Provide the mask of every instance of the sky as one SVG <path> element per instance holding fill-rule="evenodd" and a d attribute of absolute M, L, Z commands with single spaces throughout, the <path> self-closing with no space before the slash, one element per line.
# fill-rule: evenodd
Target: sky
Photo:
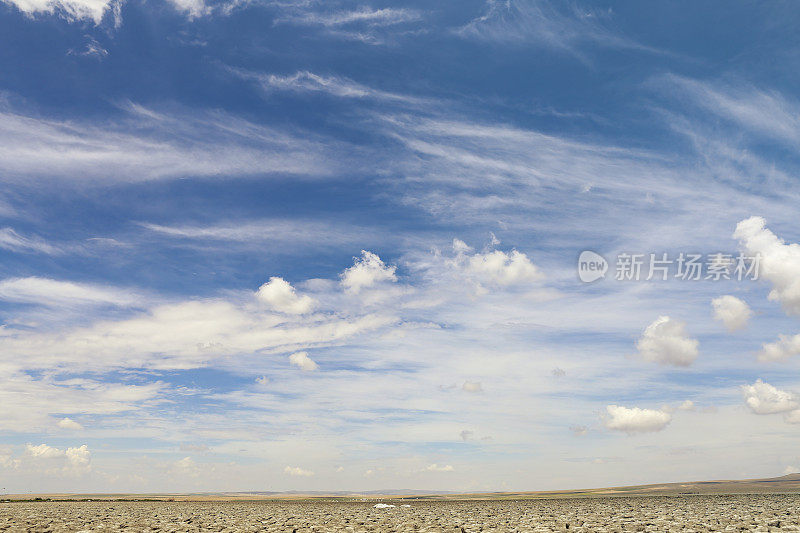
<path fill-rule="evenodd" d="M 543 490 L 675 481 L 769 477 L 800 471 L 800 356 L 800 229 L 798 222 L 800 151 L 800 12 L 793 2 L 554 2 L 531 0 L 390 3 L 376 0 L 1 0 L 0 22 L 0 492 L 155 492 L 415 489 L 449 491 Z M 687 261 L 700 266 L 699 275 L 687 275 Z"/>

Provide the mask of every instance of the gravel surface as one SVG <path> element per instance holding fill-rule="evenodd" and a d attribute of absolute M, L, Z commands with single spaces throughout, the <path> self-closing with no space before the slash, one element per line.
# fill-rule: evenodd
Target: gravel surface
<path fill-rule="evenodd" d="M 345 502 L 323 501 L 193 502 L 20 502 L 0 503 L 0 531 L 72 532 L 85 531 L 242 531 L 308 532 L 315 531 L 435 532 L 522 531 L 539 532 L 560 531 L 581 532 L 652 531 L 800 531 L 800 495 L 734 495 L 724 496 L 652 497 L 530 500 L 494 500 Z"/>

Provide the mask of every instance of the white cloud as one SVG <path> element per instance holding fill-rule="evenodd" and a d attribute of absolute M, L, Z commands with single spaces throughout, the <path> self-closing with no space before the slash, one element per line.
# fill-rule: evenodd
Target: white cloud
<path fill-rule="evenodd" d="M 79 447 L 69 447 L 64 450 L 44 444 L 36 445 L 27 444 L 25 450 L 25 455 L 35 461 L 47 461 L 47 464 L 55 464 L 60 465 L 61 472 L 65 474 L 82 474 L 91 470 L 91 454 L 88 446 L 84 444 Z"/>
<path fill-rule="evenodd" d="M 725 295 L 712 300 L 712 305 L 714 312 L 714 318 L 722 322 L 728 330 L 731 332 L 743 329 L 747 324 L 753 313 L 748 304 L 735 296 Z"/>
<path fill-rule="evenodd" d="M 304 469 L 300 467 L 295 466 L 295 467 L 290 466 L 286 466 L 284 470 L 285 473 L 291 476 L 300 477 L 309 477 L 314 476 L 314 472 L 309 470 Z"/>
<path fill-rule="evenodd" d="M 167 369 L 193 368 L 220 357 L 256 353 L 277 353 L 340 342 L 359 333 L 384 327 L 397 322 L 396 318 L 381 313 L 345 317 L 329 314 L 310 317 L 278 315 L 253 306 L 248 301 L 242 302 L 212 299 L 208 300 L 193 300 L 157 306 L 123 319 L 99 319 L 90 325 L 56 330 L 5 329 L 0 337 L 0 349 L 24 359 L 29 367 L 46 367 L 69 366 L 72 371 L 78 368 L 92 368 L 143 367 Z"/>
<path fill-rule="evenodd" d="M 688 411 L 694 411 L 695 409 L 695 405 L 693 401 L 691 400 L 685 400 L 685 401 L 681 403 L 678 407 L 679 410 Z"/>
<path fill-rule="evenodd" d="M 82 430 L 83 426 L 79 423 L 75 421 L 68 417 L 64 417 L 66 418 L 61 419 L 57 424 L 59 428 L 71 430 Z"/>
<path fill-rule="evenodd" d="M 800 315 L 800 244 L 795 243 L 787 244 L 766 227 L 765 218 L 754 216 L 738 223 L 733 236 L 739 240 L 741 245 L 748 254 L 760 256 L 759 276 L 771 282 L 773 288 L 769 294 L 769 300 L 780 302 L 783 308 L 787 313 Z"/>
<path fill-rule="evenodd" d="M 297 352 L 289 355 L 289 363 L 299 368 L 304 371 L 313 371 L 318 369 L 317 363 L 312 360 L 309 356 L 307 352 Z"/>
<path fill-rule="evenodd" d="M 415 22 L 421 18 L 417 11 L 409 9 L 387 8 L 376 9 L 365 7 L 359 9 L 346 11 L 314 10 L 305 9 L 307 4 L 299 3 L 285 15 L 278 18 L 276 22 L 322 27 L 329 36 L 359 41 L 368 44 L 381 44 L 394 33 L 404 31 L 408 23 Z"/>
<path fill-rule="evenodd" d="M 427 466 L 424 470 L 430 472 L 450 472 L 454 471 L 453 466 L 449 465 L 439 465 L 434 463 Z"/>
<path fill-rule="evenodd" d="M 149 223 L 139 223 L 139 225 L 153 232 L 181 241 L 189 241 L 186 246 L 197 246 L 193 241 L 201 241 L 200 246 L 208 247 L 215 241 L 220 241 L 228 250 L 232 243 L 262 246 L 269 243 L 272 254 L 296 254 L 299 247 L 313 247 L 318 251 L 326 248 L 337 249 L 362 247 L 370 243 L 385 243 L 392 238 L 376 229 L 353 225 L 338 220 L 285 219 L 266 219 L 244 220 L 233 223 L 227 222 L 204 226 L 192 225 L 178 225 L 172 226 Z"/>
<path fill-rule="evenodd" d="M 796 395 L 790 392 L 781 390 L 759 379 L 753 385 L 746 385 L 742 387 L 742 391 L 746 405 L 750 408 L 753 413 L 761 415 L 782 413 L 786 413 L 800 408 L 800 403 Z"/>
<path fill-rule="evenodd" d="M 69 467 L 78 470 L 90 469 L 91 455 L 88 446 L 84 444 L 79 447 L 73 447 L 65 449 L 65 454 Z"/>
<path fill-rule="evenodd" d="M 16 252 L 28 252 L 41 253 L 49 255 L 56 255 L 62 253 L 62 250 L 50 244 L 38 237 L 25 237 L 19 234 L 11 227 L 0 228 L 0 248 Z"/>
<path fill-rule="evenodd" d="M 795 410 L 788 412 L 784 414 L 784 421 L 791 424 L 800 424 L 800 409 L 795 409 Z"/>
<path fill-rule="evenodd" d="M 372 9 L 365 6 L 360 9 L 351 11 L 343 11 L 331 13 L 308 13 L 302 20 L 308 23 L 320 24 L 326 26 L 338 26 L 347 25 L 355 23 L 365 23 L 382 26 L 396 24 L 420 19 L 420 14 L 413 10 L 392 8 Z"/>
<path fill-rule="evenodd" d="M 199 477 L 201 473 L 201 469 L 191 457 L 187 456 L 181 459 L 180 459 L 169 465 L 169 474 L 184 477 L 194 478 Z"/>
<path fill-rule="evenodd" d="M 396 267 L 386 265 L 376 254 L 362 249 L 362 254 L 361 258 L 354 258 L 354 265 L 344 271 L 341 275 L 341 284 L 346 290 L 355 294 L 359 293 L 362 289 L 371 287 L 382 282 L 394 282 L 398 280 L 395 274 Z"/>
<path fill-rule="evenodd" d="M 483 392 L 483 390 L 481 382 L 475 382 L 465 381 L 462 386 L 462 390 L 469 393 L 478 393 Z"/>
<path fill-rule="evenodd" d="M 100 24 L 104 15 L 111 5 L 113 0 L 3 0 L 4 2 L 16 6 L 19 10 L 28 15 L 43 13 L 63 15 L 67 20 L 77 20 L 86 19 L 93 20 L 95 24 Z"/>
<path fill-rule="evenodd" d="M 121 115 L 102 123 L 51 120 L 17 114 L 0 109 L 0 171 L 3 181 L 42 179 L 63 179 L 87 183 L 132 182 L 193 176 L 206 177 L 267 175 L 296 175 L 329 176 L 339 164 L 329 156 L 335 142 L 328 139 L 316 141 L 313 134 L 294 135 L 249 122 L 220 111 L 184 110 L 162 113 L 133 104 L 121 109 Z M 15 239 L 14 235 L 5 238 L 0 233 L 0 240 Z"/>
<path fill-rule="evenodd" d="M 671 167 L 665 164 L 663 155 L 598 143 L 588 143 L 496 123 L 471 122 L 466 118 L 453 120 L 454 112 L 449 112 L 445 118 L 401 115 L 383 117 L 387 133 L 404 144 L 407 150 L 399 153 L 396 163 L 409 178 L 398 192 L 406 204 L 425 208 L 440 219 L 467 224 L 496 224 L 498 220 L 520 228 L 542 231 L 544 220 L 538 219 L 534 225 L 525 213 L 547 213 L 554 222 L 545 229 L 557 235 L 587 232 L 600 238 L 605 229 L 625 227 L 621 215 L 612 204 L 589 194 L 576 196 L 586 183 L 615 196 L 615 206 L 622 200 L 636 213 L 640 232 L 627 227 L 625 238 L 641 239 L 663 222 L 653 219 L 652 206 L 643 202 L 648 193 L 665 202 L 692 198 L 701 204 L 708 203 L 707 197 L 681 182 L 686 178 L 677 173 L 678 160 Z M 588 226 L 580 216 L 571 217 L 575 210 L 601 211 L 603 215 Z M 553 194 L 571 200 L 568 206 L 552 205 Z M 695 216 L 682 211 L 681 216 Z"/>
<path fill-rule="evenodd" d="M 35 445 L 27 444 L 26 447 L 26 454 L 35 458 L 44 458 L 46 459 L 50 458 L 61 457 L 65 455 L 64 451 L 46 444 Z"/>
<path fill-rule="evenodd" d="M 607 415 L 604 421 L 606 427 L 611 430 L 624 432 L 630 434 L 638 433 L 655 432 L 663 429 L 672 421 L 672 416 L 668 413 L 662 410 L 643 409 L 638 407 L 628 408 L 616 405 L 610 405 L 606 407 Z"/>
<path fill-rule="evenodd" d="M 784 142 L 794 147 L 800 142 L 800 105 L 795 101 L 786 98 L 774 91 L 763 91 L 752 87 L 742 86 L 735 87 L 712 84 L 672 75 L 662 76 L 660 82 L 668 84 L 672 92 L 679 91 L 691 97 L 696 104 L 704 109 L 761 135 Z"/>
<path fill-rule="evenodd" d="M 197 453 L 206 453 L 211 449 L 205 444 L 198 444 L 184 443 L 179 446 L 179 451 L 185 451 Z"/>
<path fill-rule="evenodd" d="M 489 251 L 470 255 L 470 248 L 458 239 L 454 239 L 453 248 L 457 255 L 453 263 L 464 272 L 466 276 L 478 283 L 499 286 L 507 286 L 537 281 L 543 278 L 543 274 L 530 260 L 526 254 L 513 250 L 509 253 L 498 250 Z"/>
<path fill-rule="evenodd" d="M 27 278 L 13 278 L 0 281 L 0 300 L 54 306 L 103 305 L 128 306 L 141 302 L 141 297 L 133 292 L 110 287 L 106 287 L 90 284 L 61 281 L 45 278 L 29 277 Z"/>
<path fill-rule="evenodd" d="M 544 0 L 487 0 L 484 13 L 456 31 L 460 36 L 507 44 L 533 44 L 569 52 L 580 56 L 579 47 L 582 43 L 617 48 L 647 49 L 604 27 L 603 22 L 611 11 L 590 11 L 585 8 L 571 7 L 567 4 L 548 2 Z"/>
<path fill-rule="evenodd" d="M 684 322 L 672 319 L 667 316 L 660 316 L 646 328 L 636 345 L 640 356 L 645 360 L 661 364 L 677 366 L 689 366 L 696 358 L 698 354 L 698 341 L 687 336 Z"/>
<path fill-rule="evenodd" d="M 46 13 L 59 15 L 70 21 L 87 20 L 93 21 L 95 25 L 99 25 L 102 21 L 107 12 L 117 10 L 124 0 L 1 0 L 4 2 L 15 6 L 22 12 L 30 16 Z M 203 0 L 169 0 L 174 8 L 185 13 L 190 16 L 199 16 L 207 12 Z M 120 16 L 115 11 L 115 18 Z"/>
<path fill-rule="evenodd" d="M 279 277 L 271 277 L 269 281 L 261 286 L 258 290 L 256 294 L 260 300 L 265 302 L 274 310 L 282 313 L 291 314 L 306 314 L 313 310 L 316 304 L 315 300 L 309 296 L 305 295 L 298 295 L 293 287 L 286 281 Z"/>
<path fill-rule="evenodd" d="M 341 98 L 371 99 L 387 102 L 412 103 L 422 103 L 420 99 L 406 95 L 388 92 L 366 86 L 347 78 L 336 76 L 325 76 L 306 71 L 301 71 L 288 75 L 267 74 L 237 69 L 229 70 L 241 78 L 257 82 L 265 92 L 282 91 L 288 91 L 304 93 L 318 92 Z"/>
<path fill-rule="evenodd" d="M 792 336 L 784 335 L 779 335 L 779 340 L 771 343 L 765 343 L 760 351 L 758 355 L 759 360 L 764 361 L 777 361 L 786 359 L 793 356 L 800 355 L 800 334 Z"/>
<path fill-rule="evenodd" d="M 54 416 L 62 417 L 67 414 L 71 417 L 87 415 L 112 415 L 132 412 L 150 405 L 169 388 L 158 381 L 140 385 L 109 382 L 82 378 L 58 379 L 48 376 L 34 378 L 24 372 L 14 372 L 5 367 L 0 377 L 0 405 L 5 406 L 0 412 L 0 426 L 6 431 L 29 433 L 36 432 L 49 432 L 52 428 Z"/>

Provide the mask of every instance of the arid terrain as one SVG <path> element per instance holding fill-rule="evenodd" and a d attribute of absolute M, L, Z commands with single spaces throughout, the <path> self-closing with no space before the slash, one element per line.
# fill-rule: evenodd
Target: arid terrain
<path fill-rule="evenodd" d="M 792 494 L 716 495 L 605 497 L 556 499 L 429 500 L 338 501 L 329 499 L 303 500 L 221 501 L 17 501 L 0 503 L 0 531 L 76 532 L 81 531 L 228 531 L 323 532 L 327 531 L 424 532 L 528 531 L 533 532 L 564 531 L 593 532 L 640 531 L 800 531 L 800 495 Z"/>

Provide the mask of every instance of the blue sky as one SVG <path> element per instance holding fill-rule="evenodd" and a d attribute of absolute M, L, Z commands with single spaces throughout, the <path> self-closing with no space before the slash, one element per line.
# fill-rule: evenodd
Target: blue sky
<path fill-rule="evenodd" d="M 0 394 L 0 483 L 6 492 L 82 491 L 359 490 L 398 488 L 465 491 L 546 489 L 695 479 L 761 477 L 800 470 L 795 437 L 800 421 L 800 384 L 795 378 L 800 350 L 800 231 L 798 227 L 798 11 L 792 3 L 590 3 L 530 1 L 435 3 L 276 1 L 3 0 L 0 4 Z M 616 280 L 618 254 L 720 253 L 760 258 L 760 279 L 730 280 Z M 584 249 L 598 252 L 610 263 L 605 278 L 586 284 L 577 277 L 577 258 Z"/>

